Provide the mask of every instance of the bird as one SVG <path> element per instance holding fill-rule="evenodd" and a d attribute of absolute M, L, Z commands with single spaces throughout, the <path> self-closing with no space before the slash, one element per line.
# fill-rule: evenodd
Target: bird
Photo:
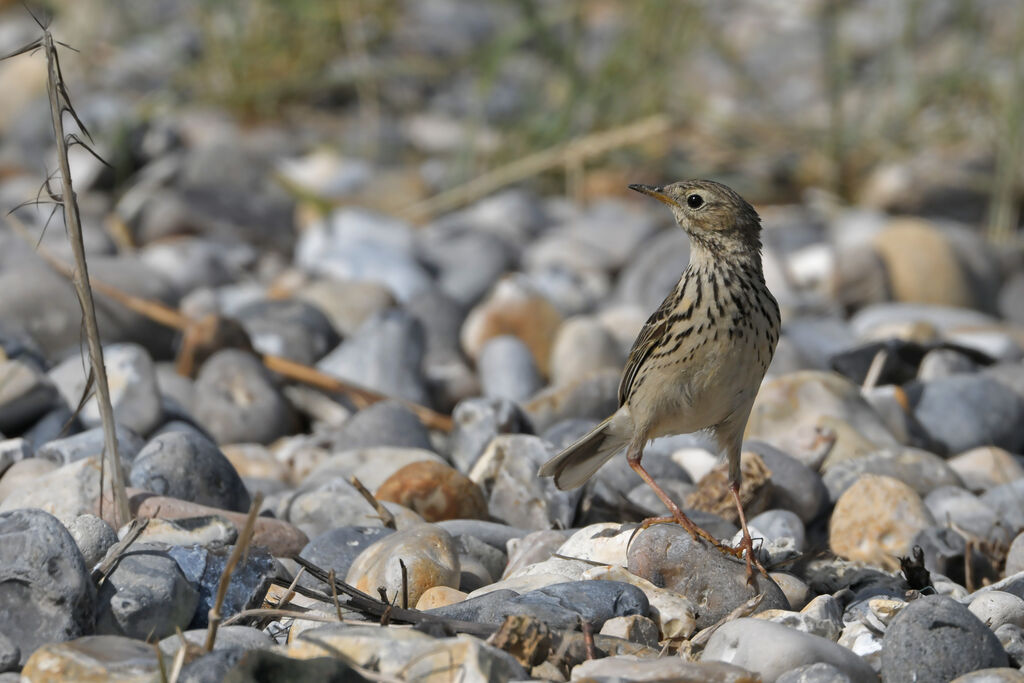
<path fill-rule="evenodd" d="M 628 463 L 668 509 L 672 516 L 645 520 L 643 528 L 654 523 L 675 521 L 691 534 L 736 557 L 746 557 L 748 582 L 753 582 L 753 564 L 764 574 L 764 569 L 756 558 L 739 494 L 741 479 L 740 455 L 743 435 L 756 395 L 771 360 L 780 334 L 781 317 L 778 303 L 766 285 L 762 263 L 761 220 L 754 208 L 730 187 L 711 180 L 686 180 L 663 186 L 633 184 L 627 187 L 668 205 L 674 217 L 691 241 L 690 260 L 675 287 L 647 320 L 631 348 L 618 388 L 618 409 L 588 433 L 540 467 L 539 476 L 553 477 L 556 487 L 564 491 L 582 486 L 605 462 L 625 448 Z M 646 442 L 657 437 L 701 431 L 708 433 L 727 460 L 730 493 L 738 509 L 743 535 L 738 549 L 726 546 L 690 520 L 641 464 Z"/>

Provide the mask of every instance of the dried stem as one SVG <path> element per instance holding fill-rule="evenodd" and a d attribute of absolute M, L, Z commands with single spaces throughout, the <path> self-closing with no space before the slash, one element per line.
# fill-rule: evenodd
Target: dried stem
<path fill-rule="evenodd" d="M 352 476 L 349 481 L 364 498 L 375 510 L 384 526 L 391 529 L 397 529 L 396 521 L 393 514 L 378 500 L 374 496 L 357 477 Z"/>
<path fill-rule="evenodd" d="M 73 188 L 67 146 L 68 140 L 63 123 L 63 113 L 68 112 L 78 121 L 69 101 L 60 68 L 55 44 L 51 33 L 43 27 L 42 46 L 47 58 L 48 72 L 47 89 L 61 179 L 61 204 L 75 263 L 72 279 L 82 310 L 91 364 L 95 379 L 98 405 L 104 431 L 104 457 L 110 462 L 111 484 L 116 509 L 115 516 L 118 526 L 126 524 L 131 517 L 118 450 L 113 410 L 104 362 L 102 346 L 89 279 L 77 201 Z M 102 505 L 102 480 L 101 476 L 101 501 Z"/>
<path fill-rule="evenodd" d="M 257 492 L 251 504 L 246 522 L 238 540 L 227 562 L 219 583 L 214 605 L 209 612 L 209 625 L 205 645 L 205 652 L 212 652 L 221 618 L 221 610 L 230 582 L 232 574 L 243 556 L 247 551 L 253 536 L 253 529 L 257 515 L 262 504 L 263 496 L 261 492 Z"/>

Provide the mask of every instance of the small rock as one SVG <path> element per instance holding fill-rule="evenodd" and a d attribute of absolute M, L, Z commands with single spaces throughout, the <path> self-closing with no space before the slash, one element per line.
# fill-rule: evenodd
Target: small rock
<path fill-rule="evenodd" d="M 12 640 L 2 633 L 0 633 L 0 673 L 4 673 L 14 671 L 18 669 L 21 658 L 20 649 Z"/>
<path fill-rule="evenodd" d="M 5 357 L 0 363 L 0 432 L 19 433 L 56 406 L 58 396 L 57 389 L 37 363 L 28 358 L 19 358 L 9 359 Z"/>
<path fill-rule="evenodd" d="M 995 668 L 983 669 L 962 675 L 953 680 L 951 683 L 1021 683 L 1024 679 L 1024 673 L 1015 668 L 1007 667 L 997 667 Z"/>
<path fill-rule="evenodd" d="M 89 457 L 100 457 L 105 450 L 105 436 L 103 427 L 97 427 L 77 434 L 43 444 L 36 450 L 35 457 L 49 460 L 61 466 Z M 139 451 L 143 448 L 146 441 L 121 424 L 115 424 L 115 432 L 119 458 L 125 467 L 130 467 Z"/>
<path fill-rule="evenodd" d="M 994 510 L 1008 529 L 1024 529 L 1024 478 L 993 487 L 980 496 L 980 501 L 985 505 Z"/>
<path fill-rule="evenodd" d="M 218 628 L 214 645 L 214 650 L 237 649 L 243 650 L 266 649 L 275 644 L 272 638 L 266 633 L 254 627 L 237 625 L 226 625 Z M 192 629 L 166 637 L 157 644 L 164 657 L 172 660 L 181 648 L 183 639 L 191 646 L 198 648 L 204 648 L 209 629 Z"/>
<path fill-rule="evenodd" d="M 138 542 L 142 543 L 187 546 L 215 547 L 235 544 L 238 537 L 238 529 L 225 518 L 215 515 L 210 515 L 192 518 L 172 519 L 155 518 L 150 520 L 146 527 L 138 538 Z M 123 535 L 126 528 L 122 528 Z"/>
<path fill-rule="evenodd" d="M 381 446 L 335 452 L 321 462 L 304 477 L 302 484 L 303 488 L 318 487 L 335 478 L 342 478 L 348 481 L 354 475 L 370 490 L 376 490 L 392 475 L 406 465 L 420 461 L 445 462 L 443 458 L 433 451 L 413 448 Z"/>
<path fill-rule="evenodd" d="M 189 628 L 198 629 L 207 627 L 209 612 L 214 605 L 220 581 L 234 546 L 213 547 L 207 548 L 197 546 L 172 546 L 166 551 L 175 561 L 188 581 L 198 587 L 198 602 L 191 617 Z M 256 538 L 232 573 L 220 612 L 224 619 L 246 609 L 261 606 L 271 581 L 277 570 L 275 560 L 264 547 L 257 546 Z"/>
<path fill-rule="evenodd" d="M 251 501 L 245 486 L 232 465 L 216 445 L 202 436 L 192 432 L 168 432 L 155 437 L 140 451 L 133 464 L 130 475 L 130 485 L 162 495 L 238 512 L 247 512 Z"/>
<path fill-rule="evenodd" d="M 404 671 L 409 680 L 431 680 L 440 669 L 460 680 L 470 680 L 474 677 L 487 675 L 490 680 L 500 681 L 523 680 L 528 678 L 527 673 L 511 655 L 477 639 L 459 637 L 438 640 L 430 650 L 410 660 Z"/>
<path fill-rule="evenodd" d="M 446 532 L 434 525 L 421 525 L 385 536 L 365 549 L 350 566 L 345 581 L 365 592 L 376 594 L 378 587 L 385 587 L 390 601 L 398 597 L 401 604 L 403 587 L 403 574 L 399 560 L 405 563 L 408 606 L 414 606 L 422 594 L 430 587 L 442 585 L 458 589 L 460 574 L 459 562 L 453 538 Z"/>
<path fill-rule="evenodd" d="M 917 374 L 919 380 L 926 383 L 938 379 L 958 374 L 965 374 L 975 372 L 980 365 L 965 354 L 953 349 L 940 349 L 929 350 L 921 361 Z"/>
<path fill-rule="evenodd" d="M 766 681 L 776 680 L 786 672 L 805 664 L 826 663 L 832 665 L 856 683 L 874 683 L 878 678 L 869 665 L 857 655 L 825 638 L 798 631 L 779 624 L 752 618 L 741 618 L 726 623 L 713 633 L 704 650 L 702 661 L 718 661 L 732 664 L 757 673 Z"/>
<path fill-rule="evenodd" d="M 621 377 L 621 370 L 606 370 L 596 372 L 573 384 L 565 386 L 554 386 L 543 390 L 532 398 L 524 407 L 535 429 L 542 433 L 557 423 L 572 418 L 592 419 L 596 422 L 606 418 L 618 409 L 617 392 Z"/>
<path fill-rule="evenodd" d="M 471 535 L 460 535 L 455 538 L 461 573 L 460 584 L 460 591 L 471 592 L 483 586 L 492 584 L 501 577 L 507 564 L 507 557 L 504 552 L 495 548 Z"/>
<path fill-rule="evenodd" d="M 966 584 L 965 560 L 968 550 L 964 537 L 956 531 L 944 525 L 932 526 L 919 532 L 914 536 L 911 547 L 920 547 L 924 554 L 924 563 L 928 571 L 945 577 L 961 585 Z M 990 582 L 998 578 L 990 560 L 976 544 L 972 544 L 970 555 L 970 570 L 975 582 Z"/>
<path fill-rule="evenodd" d="M 681 265 L 689 262 L 690 244 L 684 232 L 677 229 L 668 229 L 652 236 L 644 248 L 625 264 L 617 282 L 615 300 L 637 305 L 647 311 L 654 311 L 668 292 L 672 291 L 680 278 Z"/>
<path fill-rule="evenodd" d="M 34 458 L 11 467 L 0 482 L 0 487 L 16 487 L 5 496 L 0 503 L 0 511 L 15 510 L 22 508 L 39 508 L 60 518 L 69 519 L 85 513 L 95 513 L 100 494 L 100 458 L 93 456 L 76 461 L 48 472 L 40 472 Z"/>
<path fill-rule="evenodd" d="M 615 340 L 604 326 L 597 319 L 586 317 L 577 317 L 565 321 L 559 328 L 554 340 L 550 365 L 553 384 L 560 385 L 572 384 L 599 370 L 606 369 L 620 371 L 625 360 Z"/>
<path fill-rule="evenodd" d="M 414 510 L 427 522 L 433 522 L 457 518 L 487 519 L 487 503 L 480 488 L 467 477 L 448 465 L 431 461 L 419 461 L 405 466 L 390 476 L 378 489 L 375 495 L 378 500 L 394 502 Z"/>
<path fill-rule="evenodd" d="M 852 560 L 865 562 L 891 569 L 898 568 L 897 556 L 909 556 L 912 539 L 917 532 L 934 524 L 934 519 L 916 492 L 904 483 L 890 477 L 864 474 L 837 501 L 829 526 L 829 545 L 837 555 Z"/>
<path fill-rule="evenodd" d="M 295 419 L 291 408 L 276 386 L 270 374 L 256 358 L 246 351 L 227 349 L 215 353 L 201 367 L 195 383 L 196 392 L 194 414 L 206 430 L 221 444 L 244 442 L 269 443 L 281 436 L 291 433 Z"/>
<path fill-rule="evenodd" d="M 925 497 L 924 502 L 932 514 L 933 518 L 943 524 L 953 526 L 979 538 L 1002 544 L 1008 543 L 1010 539 L 1009 531 L 1003 527 L 996 513 L 972 494 L 959 487 L 942 487 L 934 490 Z"/>
<path fill-rule="evenodd" d="M 614 566 L 625 567 L 627 563 L 627 551 L 637 526 L 611 523 L 590 524 L 574 533 L 555 552 L 561 556 Z"/>
<path fill-rule="evenodd" d="M 56 518 L 40 510 L 23 509 L 0 513 L 0 536 L 4 539 L 0 546 L 0 589 L 3 593 L 3 608 L 0 612 L 0 629 L 20 651 L 21 665 L 43 644 L 75 639 L 92 629 L 95 592 L 86 567 L 73 538 Z"/>
<path fill-rule="evenodd" d="M 523 276 L 509 276 L 499 281 L 488 297 L 470 312 L 463 325 L 460 336 L 463 349 L 474 360 L 478 359 L 486 342 L 493 337 L 508 334 L 515 336 L 522 340 L 530 350 L 537 366 L 542 374 L 547 375 L 551 349 L 556 331 L 561 322 L 561 315 L 550 302 L 531 287 Z"/>
<path fill-rule="evenodd" d="M 420 237 L 420 256 L 437 271 L 436 284 L 442 291 L 465 308 L 476 304 L 487 292 L 503 273 L 511 269 L 516 255 L 515 249 L 498 237 L 470 229 L 446 235 L 438 239 L 432 239 L 427 235 L 431 232 L 429 226 Z"/>
<path fill-rule="evenodd" d="M 507 540 L 508 555 L 509 559 L 503 577 L 512 576 L 529 566 L 549 559 L 565 542 L 569 536 L 569 532 L 563 530 L 547 529 L 529 533 L 519 538 L 515 538 Z"/>
<path fill-rule="evenodd" d="M 962 453 L 948 460 L 948 464 L 960 477 L 965 487 L 974 492 L 984 492 L 993 487 L 1024 478 L 1024 466 L 1012 455 L 1005 450 L 994 446 L 982 446 Z"/>
<path fill-rule="evenodd" d="M 921 597 L 912 602 L 898 614 L 885 633 L 881 655 L 881 674 L 885 681 L 951 680 L 963 674 L 986 668 L 1007 666 L 1007 656 L 997 637 L 964 605 L 944 596 Z"/>
<path fill-rule="evenodd" d="M 415 606 L 415 609 L 422 611 L 449 606 L 461 602 L 466 599 L 467 594 L 459 590 L 444 586 L 434 586 L 426 590 L 420 597 Z"/>
<path fill-rule="evenodd" d="M 914 416 L 931 437 L 954 454 L 979 446 L 994 445 L 1015 452 L 1024 449 L 1024 430 L 1017 428 L 1024 418 L 1024 399 L 994 379 L 977 374 L 950 376 L 922 384 L 911 385 L 906 390 Z"/>
<path fill-rule="evenodd" d="M 770 542 L 782 539 L 792 539 L 794 548 L 799 552 L 803 551 L 806 543 L 805 528 L 799 516 L 789 510 L 774 509 L 763 512 L 748 521 L 749 526 L 757 528 L 761 533 L 765 542 Z"/>
<path fill-rule="evenodd" d="M 317 363 L 317 369 L 337 377 L 397 398 L 401 398 L 420 404 L 429 404 L 429 397 L 422 371 L 426 342 L 423 327 L 413 316 L 399 309 L 391 309 L 377 314 L 366 320 L 356 333 L 351 336 Z"/>
<path fill-rule="evenodd" d="M 990 629 L 994 631 L 1005 624 L 1011 624 L 1015 626 L 1024 628 L 1024 600 L 1013 594 L 997 590 L 991 590 L 973 596 L 968 603 L 968 609 Z"/>
<path fill-rule="evenodd" d="M 11 494 L 22 491 L 38 477 L 48 473 L 57 468 L 56 464 L 48 460 L 30 457 L 11 464 L 0 477 L 0 504 Z"/>
<path fill-rule="evenodd" d="M 362 677 L 343 661 L 333 656 L 323 656 L 312 658 L 292 658 L 269 649 L 254 649 L 243 652 L 223 677 L 223 680 L 253 681 L 266 680 L 297 681 L 327 681 L 348 680 L 359 681 Z"/>
<path fill-rule="evenodd" d="M 1024 531 L 1016 536 L 1010 545 L 1007 555 L 1005 566 L 1005 572 L 1006 576 L 1011 576 L 1019 573 L 1024 572 Z"/>
<path fill-rule="evenodd" d="M 47 644 L 38 649 L 26 663 L 21 673 L 24 680 L 39 681 L 109 681 L 113 683 L 124 683 L 159 678 L 160 667 L 153 646 L 140 640 L 114 635 L 98 635 L 78 638 L 68 642 Z"/>
<path fill-rule="evenodd" d="M 662 638 L 690 638 L 696 629 L 697 612 L 693 602 L 677 592 L 659 587 L 647 580 L 631 573 L 622 567 L 606 567 L 598 566 L 586 570 L 580 577 L 584 580 L 605 580 L 618 581 L 631 584 L 642 590 L 648 599 L 650 607 L 650 618 L 654 620 L 660 631 Z"/>
<path fill-rule="evenodd" d="M 415 657 L 435 646 L 438 640 L 418 630 L 406 628 L 383 628 L 378 625 L 363 625 L 350 623 L 328 625 L 318 624 L 313 628 L 304 631 L 296 638 L 292 638 L 288 647 L 288 654 L 294 657 L 312 658 L 321 657 L 342 657 L 362 667 L 374 669 L 384 675 L 396 675 Z"/>
<path fill-rule="evenodd" d="M 1005 624 L 997 628 L 994 632 L 1007 654 L 1010 665 L 1019 667 L 1024 660 L 1024 628 L 1009 624 Z"/>
<path fill-rule="evenodd" d="M 898 450 L 884 449 L 864 457 L 845 460 L 827 466 L 823 479 L 831 500 L 838 500 L 844 492 L 865 474 L 882 475 L 896 479 L 913 488 L 918 494 L 923 496 L 940 487 L 959 487 L 963 483 L 945 460 L 927 451 L 911 448 L 903 448 Z"/>
<path fill-rule="evenodd" d="M 555 455 L 554 451 L 538 437 L 526 435 L 502 435 L 493 439 L 485 452 L 474 465 L 468 476 L 487 492 L 489 511 L 494 518 L 519 528 L 536 529 L 571 526 L 576 503 L 581 493 L 579 489 L 572 491 L 559 491 L 551 478 L 539 478 L 535 475 L 541 465 Z"/>
<path fill-rule="evenodd" d="M 99 517 L 91 514 L 84 514 L 76 517 L 68 523 L 67 528 L 82 554 L 86 568 L 91 569 L 103 559 L 110 547 L 117 543 L 118 537 L 112 527 Z"/>
<path fill-rule="evenodd" d="M 325 314 L 333 327 L 343 337 L 348 337 L 355 333 L 364 322 L 375 314 L 395 306 L 396 302 L 389 289 L 384 284 L 368 281 L 342 280 L 331 278 L 324 278 L 308 284 L 295 292 L 295 296 L 312 304 Z"/>
<path fill-rule="evenodd" d="M 191 621 L 199 600 L 198 592 L 193 584 L 187 580 L 171 557 L 156 550 L 133 546 L 132 550 L 122 556 L 102 585 L 97 598 L 97 633 L 101 635 L 116 635 L 143 640 L 151 638 L 159 639 L 174 634 L 176 629 L 186 629 Z"/>
<path fill-rule="evenodd" d="M 681 527 L 661 524 L 641 531 L 633 540 L 628 550 L 628 568 L 630 572 L 650 581 L 656 585 L 678 592 L 692 601 L 698 611 L 697 628 L 704 628 L 713 624 L 759 592 L 765 594 L 756 611 L 771 609 L 789 609 L 785 596 L 775 584 L 760 574 L 754 576 L 755 589 L 747 586 L 745 565 L 703 542 L 696 541 Z"/>
<path fill-rule="evenodd" d="M 493 399 L 505 399 L 518 402 L 523 402 L 537 392 L 544 384 L 529 348 L 517 337 L 508 334 L 492 337 L 485 342 L 477 360 L 477 367 L 484 396 Z"/>
<path fill-rule="evenodd" d="M 798 612 L 783 610 L 769 610 L 758 614 L 755 618 L 766 620 L 792 628 L 801 632 L 822 637 L 833 642 L 837 641 L 843 630 L 843 611 L 834 597 L 827 595 L 818 596 Z"/>
<path fill-rule="evenodd" d="M 365 527 L 345 526 L 330 530 L 313 538 L 299 555 L 327 571 L 333 569 L 337 576 L 346 576 L 351 565 L 362 551 L 383 537 L 392 534 L 394 530 L 384 527 Z M 321 582 L 304 574 L 298 581 L 304 586 L 317 589 L 321 588 Z"/>
<path fill-rule="evenodd" d="M 471 536 L 487 544 L 504 554 L 509 543 L 515 543 L 531 534 L 528 530 L 515 528 L 501 523 L 479 520 L 456 520 L 441 521 L 436 525 L 444 529 L 454 536 Z"/>
<path fill-rule="evenodd" d="M 654 648 L 658 647 L 659 639 L 659 629 L 656 623 L 649 618 L 641 615 L 631 615 L 620 617 L 614 617 L 605 622 L 600 631 L 602 635 L 617 637 Z"/>
<path fill-rule="evenodd" d="M 382 401 L 371 405 L 359 411 L 346 421 L 338 431 L 331 436 L 331 440 L 337 450 L 359 449 L 380 446 L 390 446 L 406 448 L 432 449 L 429 433 L 415 413 L 397 401 Z"/>
<path fill-rule="evenodd" d="M 264 300 L 245 305 L 235 313 L 234 318 L 240 322 L 250 337 L 254 348 L 261 353 L 284 357 L 302 364 L 312 365 L 337 346 L 341 339 L 325 315 L 313 305 L 301 300 Z"/>
<path fill-rule="evenodd" d="M 776 683 L 852 683 L 852 679 L 836 666 L 823 662 L 812 664 L 806 664 L 795 668 L 781 675 L 776 679 Z"/>
<path fill-rule="evenodd" d="M 141 435 L 147 435 L 161 423 L 163 413 L 153 360 L 145 349 L 135 344 L 115 344 L 104 347 L 104 362 L 110 387 L 110 396 L 116 422 Z M 88 372 L 80 357 L 74 356 L 50 370 L 50 377 L 69 406 L 77 406 L 86 387 Z M 78 417 L 88 428 L 102 425 L 97 399 L 93 396 L 85 404 Z"/>
<path fill-rule="evenodd" d="M 804 523 L 809 523 L 823 512 L 828 503 L 828 492 L 820 475 L 795 458 L 763 442 L 752 441 L 744 443 L 743 450 L 752 451 L 759 455 L 771 474 L 772 503 L 774 507 L 782 508 L 796 513 Z"/>
<path fill-rule="evenodd" d="M 531 434 L 533 430 L 529 420 L 521 409 L 511 400 L 474 398 L 461 401 L 456 406 L 452 415 L 454 425 L 451 440 L 451 457 L 453 463 L 461 472 L 468 473 L 494 437 L 500 434 L 522 433 Z"/>

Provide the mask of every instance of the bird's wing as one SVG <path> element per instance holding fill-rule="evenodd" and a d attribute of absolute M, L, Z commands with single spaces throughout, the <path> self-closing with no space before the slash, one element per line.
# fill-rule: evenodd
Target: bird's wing
<path fill-rule="evenodd" d="M 660 306 L 645 323 L 632 347 L 621 378 L 618 393 L 618 401 L 620 407 L 626 403 L 639 370 L 653 351 L 661 341 L 669 322 L 669 317 L 676 304 L 676 297 L 670 296 L 664 300 Z"/>

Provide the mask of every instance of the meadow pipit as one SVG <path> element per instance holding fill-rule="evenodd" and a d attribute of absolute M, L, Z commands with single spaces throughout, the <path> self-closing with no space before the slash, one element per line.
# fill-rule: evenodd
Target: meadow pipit
<path fill-rule="evenodd" d="M 752 563 L 758 564 L 739 497 L 741 440 L 754 400 L 779 338 L 780 311 L 764 280 L 761 257 L 760 218 L 750 204 L 725 185 L 705 180 L 691 180 L 660 187 L 630 184 L 630 188 L 666 203 L 692 242 L 690 261 L 674 289 L 645 323 L 629 354 L 618 391 L 619 410 L 540 468 L 540 476 L 553 476 L 558 489 L 581 487 L 610 457 L 626 447 L 629 465 L 650 486 L 673 515 L 644 523 L 675 520 L 695 537 L 701 537 L 729 554 L 746 554 L 748 578 L 753 579 Z M 739 550 L 729 549 L 691 521 L 640 464 L 646 442 L 660 436 L 707 430 L 727 456 L 730 489 L 739 513 L 743 535 Z"/>

